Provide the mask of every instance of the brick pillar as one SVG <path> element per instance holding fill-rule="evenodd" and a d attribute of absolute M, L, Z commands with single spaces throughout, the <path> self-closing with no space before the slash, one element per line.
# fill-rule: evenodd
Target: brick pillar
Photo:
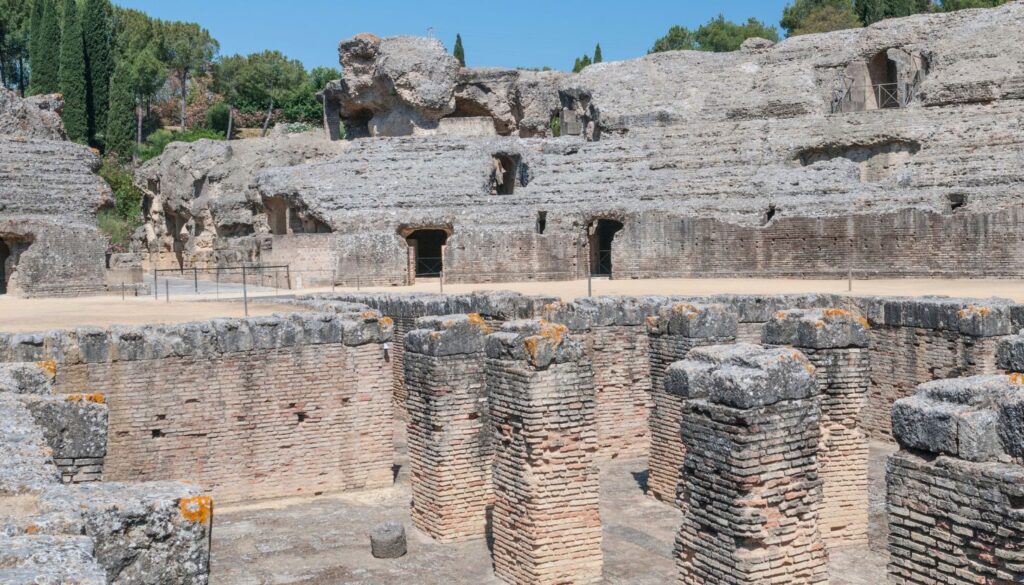
<path fill-rule="evenodd" d="M 816 455 L 819 436 L 819 409 L 813 365 L 797 350 L 738 344 L 696 348 L 685 361 L 671 365 L 665 377 L 669 391 L 683 398 L 682 437 L 686 447 L 680 503 L 685 517 L 676 541 L 675 551 L 682 585 L 814 584 L 827 582 L 827 559 L 817 523 L 822 494 Z"/>
<path fill-rule="evenodd" d="M 1024 373 L 941 380 L 920 385 L 916 395 L 895 402 L 892 414 L 892 430 L 902 450 L 889 457 L 887 468 L 887 499 L 889 519 L 889 582 L 895 585 L 927 583 L 999 585 L 1024 582 L 1024 425 Z"/>
<path fill-rule="evenodd" d="M 861 418 L 870 384 L 870 374 L 868 324 L 864 318 L 842 309 L 798 310 L 779 311 L 764 327 L 763 340 L 765 344 L 790 346 L 799 349 L 815 367 L 821 405 L 821 435 L 818 448 L 818 461 L 823 484 L 823 501 L 819 524 L 825 544 L 828 548 L 865 544 L 868 540 L 868 445 Z"/>
<path fill-rule="evenodd" d="M 688 303 L 677 303 L 661 308 L 657 315 L 647 318 L 652 392 L 652 404 L 649 420 L 651 443 L 648 465 L 649 469 L 648 486 L 650 493 L 662 501 L 675 502 L 685 450 L 680 434 L 682 398 L 666 391 L 664 383 L 665 372 L 669 365 L 684 358 L 694 347 L 734 342 L 737 332 L 737 318 L 722 305 L 696 305 Z"/>
<path fill-rule="evenodd" d="M 580 342 L 566 334 L 566 327 L 541 321 L 512 321 L 487 338 L 486 376 L 494 445 L 493 557 L 496 576 L 513 585 L 567 585 L 600 583 L 602 574 L 601 527 L 599 512 L 598 471 L 595 461 L 598 445 L 595 418 L 596 405 L 591 369 Z"/>
<path fill-rule="evenodd" d="M 417 328 L 405 336 L 404 375 L 407 390 L 408 438 L 412 493 L 412 520 L 417 527 L 441 542 L 455 542 L 485 537 L 487 510 L 493 500 L 491 473 L 493 454 L 488 432 L 484 369 L 484 341 L 489 328 L 478 314 L 419 318 Z"/>

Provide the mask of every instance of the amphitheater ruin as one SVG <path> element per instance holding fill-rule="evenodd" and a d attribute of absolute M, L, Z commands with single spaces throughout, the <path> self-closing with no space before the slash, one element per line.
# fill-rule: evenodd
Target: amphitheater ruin
<path fill-rule="evenodd" d="M 413 583 L 542 585 L 655 584 L 1005 585 L 1024 582 L 1024 300 L 915 295 L 759 294 L 530 295 L 513 290 L 519 281 L 693 277 L 1022 278 L 1024 266 L 1024 1 L 997 8 L 887 20 L 862 29 L 768 41 L 751 39 L 736 53 L 671 52 L 588 67 L 581 74 L 461 68 L 434 39 L 358 35 L 339 44 L 344 76 L 323 88 L 325 133 L 175 144 L 137 171 L 146 217 L 128 252 L 106 255 L 95 216 L 112 202 L 92 152 L 63 139 L 59 95 L 25 100 L 0 90 L 0 295 L 32 298 L 156 292 L 164 269 L 233 280 L 232 266 L 262 285 L 269 266 L 288 265 L 290 291 L 265 298 L 272 315 L 96 326 L 85 316 L 56 329 L 0 332 L 0 583 L 83 585 L 359 584 Z M 402 292 L 419 278 L 439 284 L 509 282 L 507 291 L 444 293 Z M 879 83 L 899 88 L 880 100 Z"/>

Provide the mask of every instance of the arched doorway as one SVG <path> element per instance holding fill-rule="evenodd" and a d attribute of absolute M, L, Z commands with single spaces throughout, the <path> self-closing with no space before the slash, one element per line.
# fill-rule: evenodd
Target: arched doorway
<path fill-rule="evenodd" d="M 410 248 L 410 272 L 415 277 L 440 277 L 444 270 L 443 259 L 443 248 L 447 242 L 448 232 L 442 229 L 417 229 L 408 233 L 406 240 Z"/>
<path fill-rule="evenodd" d="M 10 271 L 12 267 L 8 266 L 11 258 L 11 251 L 7 244 L 0 238 L 0 294 L 7 294 L 7 284 Z"/>
<path fill-rule="evenodd" d="M 867 67 L 870 94 L 867 99 L 868 109 L 900 108 L 901 104 L 900 97 L 898 67 L 896 61 L 889 56 L 889 50 L 879 52 L 869 62 Z"/>
<path fill-rule="evenodd" d="M 598 219 L 591 223 L 589 228 L 590 270 L 593 276 L 612 276 L 613 267 L 612 260 L 612 248 L 615 235 L 624 227 L 622 223 L 616 220 L 608 219 Z"/>

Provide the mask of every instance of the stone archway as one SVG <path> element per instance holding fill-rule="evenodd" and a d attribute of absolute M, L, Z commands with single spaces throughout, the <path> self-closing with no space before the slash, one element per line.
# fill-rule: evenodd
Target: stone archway
<path fill-rule="evenodd" d="M 14 263 L 10 262 L 12 254 L 10 249 L 6 242 L 2 239 L 0 239 L 0 295 L 7 294 L 7 284 L 10 273 L 13 266 L 7 266 Z"/>
<path fill-rule="evenodd" d="M 624 223 L 611 219 L 595 219 L 588 228 L 588 242 L 590 254 L 590 273 L 595 276 L 607 276 L 611 277 L 613 272 L 612 253 L 613 242 L 616 234 L 623 229 Z"/>
<path fill-rule="evenodd" d="M 406 231 L 405 238 L 410 250 L 409 268 L 411 281 L 418 277 L 440 277 L 444 270 L 444 247 L 450 234 L 448 230 L 435 228 L 423 228 Z"/>

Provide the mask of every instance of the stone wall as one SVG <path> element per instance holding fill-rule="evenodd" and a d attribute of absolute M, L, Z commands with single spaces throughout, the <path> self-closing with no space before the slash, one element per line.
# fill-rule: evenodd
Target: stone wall
<path fill-rule="evenodd" d="M 1024 377 L 1016 374 L 980 376 L 933 382 L 920 386 L 916 395 L 897 401 L 892 415 L 893 433 L 902 449 L 889 458 L 887 470 L 887 499 L 889 518 L 889 582 L 899 585 L 915 583 L 947 583 L 953 585 L 985 583 L 1018 583 L 1024 581 L 1024 523 L 1020 514 L 1024 497 L 1024 436 L 1019 422 L 1024 415 Z"/>
<path fill-rule="evenodd" d="M 557 585 L 596 584 L 602 582 L 602 533 L 599 506 L 595 404 L 592 373 L 581 343 L 570 337 L 565 326 L 539 321 L 512 321 L 487 338 L 486 376 L 495 454 L 493 476 L 495 499 L 492 526 L 495 575 L 512 585 Z"/>
<path fill-rule="evenodd" d="M 417 322 L 417 328 L 409 333 L 406 341 L 405 368 L 407 388 L 408 440 L 412 495 L 412 520 L 417 527 L 441 542 L 455 542 L 485 537 L 488 511 L 493 502 L 492 477 L 493 449 L 485 383 L 485 337 L 491 329 L 478 314 L 420 318 Z"/>
<path fill-rule="evenodd" d="M 685 515 L 674 549 L 682 585 L 772 583 L 806 584 L 827 582 L 827 560 L 818 525 L 822 494 L 817 454 L 820 437 L 818 393 L 813 367 L 800 352 L 787 348 L 768 349 L 748 344 L 696 348 L 686 360 L 670 366 L 666 385 L 672 393 L 683 398 L 682 440 L 686 447 L 679 503 Z"/>
<path fill-rule="evenodd" d="M 393 459 L 391 379 L 383 345 L 391 340 L 391 321 L 363 307 L 361 313 L 302 313 L 240 320 L 226 319 L 179 325 L 93 329 L 10 336 L 5 350 L 14 356 L 32 355 L 56 361 L 56 389 L 60 392 L 102 388 L 109 411 L 110 430 L 104 476 L 112 481 L 187 480 L 203 483 L 219 499 L 231 501 L 319 493 L 390 485 Z"/>

